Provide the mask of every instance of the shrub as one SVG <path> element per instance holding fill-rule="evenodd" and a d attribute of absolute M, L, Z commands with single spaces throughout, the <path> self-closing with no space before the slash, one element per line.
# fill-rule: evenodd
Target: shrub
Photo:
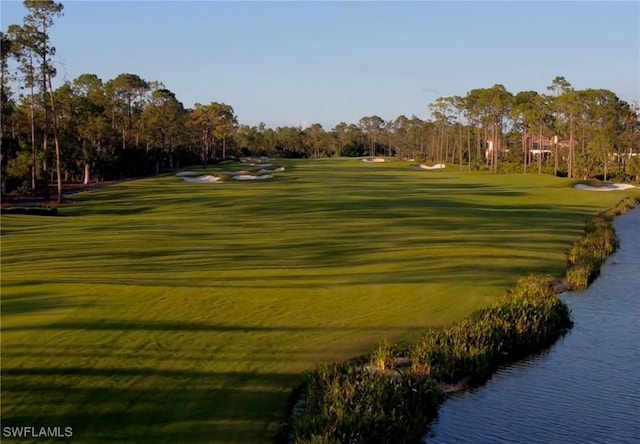
<path fill-rule="evenodd" d="M 489 307 L 475 311 L 465 319 L 445 329 L 438 331 L 428 331 L 410 350 L 413 370 L 441 381 L 454 381 L 465 376 L 483 378 L 507 355 L 513 354 L 517 355 L 538 349 L 551 340 L 555 338 L 571 325 L 570 310 L 556 296 L 551 288 L 551 278 L 542 276 L 531 276 L 519 280 L 514 288 L 505 296 Z"/>
<path fill-rule="evenodd" d="M 581 291 L 586 289 L 589 283 L 591 272 L 591 268 L 587 266 L 583 265 L 576 265 L 571 267 L 567 270 L 566 279 L 570 284 L 572 288 L 576 290 Z"/>
<path fill-rule="evenodd" d="M 385 339 L 377 345 L 372 354 L 371 359 L 371 364 L 377 368 L 381 370 L 392 369 L 395 365 L 395 346 L 391 344 Z"/>
<path fill-rule="evenodd" d="M 305 397 L 306 406 L 304 412 L 294 423 L 294 435 L 296 443 L 328 443 L 332 442 L 351 443 L 407 443 L 415 441 L 424 431 L 429 421 L 434 418 L 438 404 L 442 398 L 441 390 L 434 382 L 421 375 L 410 373 L 401 377 L 395 377 L 379 372 L 369 372 L 363 369 L 346 364 L 334 364 L 327 366 L 323 366 L 307 374 Z"/>
<path fill-rule="evenodd" d="M 640 200 L 640 196 L 633 198 L 627 197 L 621 200 L 616 206 L 605 212 L 587 220 L 584 229 L 584 236 L 574 243 L 568 254 L 568 265 L 566 275 L 566 279 L 572 287 L 578 290 L 584 290 L 600 274 L 600 269 L 610 255 L 616 251 L 619 246 L 619 240 L 612 225 L 612 219 L 616 216 L 623 214 L 635 207 Z"/>

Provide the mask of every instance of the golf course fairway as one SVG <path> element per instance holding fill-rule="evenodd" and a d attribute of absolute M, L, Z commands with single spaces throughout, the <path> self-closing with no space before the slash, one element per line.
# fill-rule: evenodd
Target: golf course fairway
<path fill-rule="evenodd" d="M 250 182 L 188 183 L 173 175 L 127 182 L 74 196 L 75 202 L 60 208 L 58 217 L 2 215 L 1 380 L 2 426 L 72 427 L 73 442 L 188 443 L 272 442 L 284 415 L 287 399 L 307 368 L 368 353 L 379 340 L 407 341 L 418 336 L 425 328 L 449 324 L 504 293 L 521 276 L 533 273 L 560 275 L 565 270 L 567 249 L 581 235 L 585 218 L 610 207 L 636 190 L 596 193 L 573 189 L 574 180 L 534 174 L 502 175 L 460 172 L 453 165 L 442 171 L 416 171 L 405 162 L 363 163 L 353 159 L 277 161 L 287 169 L 268 180 Z"/>

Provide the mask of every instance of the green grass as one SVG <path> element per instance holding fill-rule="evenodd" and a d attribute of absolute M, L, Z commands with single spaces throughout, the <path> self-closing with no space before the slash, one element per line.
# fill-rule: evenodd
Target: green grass
<path fill-rule="evenodd" d="M 2 215 L 1 387 L 3 424 L 73 426 L 75 442 L 186 442 L 270 442 L 276 434 L 291 389 L 301 382 L 304 369 L 366 353 L 386 337 L 393 342 L 416 340 L 425 328 L 446 325 L 493 301 L 525 274 L 562 274 L 571 243 L 581 235 L 585 219 L 636 191 L 593 193 L 572 189 L 573 180 L 534 175 L 414 171 L 405 163 L 365 164 L 349 158 L 312 161 L 283 161 L 288 170 L 269 181 L 193 184 L 171 176 L 129 182 L 79 196 L 79 202 L 60 209 L 60 217 Z"/>

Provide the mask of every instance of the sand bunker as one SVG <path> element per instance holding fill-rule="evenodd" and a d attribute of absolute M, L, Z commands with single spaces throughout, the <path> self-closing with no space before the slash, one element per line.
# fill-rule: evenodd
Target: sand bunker
<path fill-rule="evenodd" d="M 265 164 L 258 162 L 247 163 L 245 162 L 241 162 L 241 165 L 245 166 L 258 167 L 270 167 L 274 165 L 272 164 Z"/>
<path fill-rule="evenodd" d="M 247 171 L 221 171 L 217 174 L 225 174 L 236 180 L 262 180 L 269 179 L 273 177 L 270 173 L 286 171 L 284 167 L 279 167 L 271 170 L 262 169 L 257 173 L 251 173 Z M 189 171 L 184 171 L 176 174 L 176 176 L 186 181 L 194 183 L 219 183 L 223 182 L 223 178 L 212 175 L 204 175 L 194 176 L 202 173 L 200 173 Z"/>
<path fill-rule="evenodd" d="M 236 175 L 249 174 L 251 173 L 248 171 L 240 170 L 242 171 L 220 171 L 220 174 L 224 174 L 232 176 Z"/>
<path fill-rule="evenodd" d="M 243 165 L 250 166 L 270 167 L 273 165 L 271 164 L 263 163 L 269 158 L 262 156 L 258 158 L 240 158 L 238 162 Z"/>
<path fill-rule="evenodd" d="M 617 183 L 615 184 L 610 184 L 600 187 L 596 187 L 588 185 L 582 184 L 578 184 L 574 185 L 574 188 L 583 190 L 592 191 L 610 191 L 623 190 L 632 188 L 636 188 L 634 185 Z"/>
<path fill-rule="evenodd" d="M 263 175 L 259 175 L 239 174 L 241 175 L 236 175 L 232 176 L 232 179 L 239 180 L 262 180 L 271 178 L 272 176 L 267 174 Z"/>
<path fill-rule="evenodd" d="M 182 179 L 189 182 L 196 183 L 218 183 L 222 182 L 222 179 L 216 176 L 208 175 L 204 175 L 206 176 L 191 177 L 183 176 L 178 176 Z"/>
<path fill-rule="evenodd" d="M 429 166 L 422 164 L 418 165 L 415 165 L 411 167 L 415 169 L 426 170 L 440 170 L 445 168 L 445 164 L 436 164 L 432 166 Z"/>
<path fill-rule="evenodd" d="M 286 168 L 282 167 L 278 167 L 270 170 L 268 169 L 260 169 L 257 174 L 259 175 L 268 174 L 279 172 L 284 172 Z"/>
<path fill-rule="evenodd" d="M 385 162 L 385 159 L 381 158 L 364 158 L 366 159 L 361 159 L 362 162 L 373 163 L 378 163 Z"/>

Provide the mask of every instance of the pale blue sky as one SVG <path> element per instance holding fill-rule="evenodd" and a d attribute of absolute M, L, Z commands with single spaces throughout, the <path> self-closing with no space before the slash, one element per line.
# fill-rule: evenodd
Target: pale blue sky
<path fill-rule="evenodd" d="M 105 81 L 123 72 L 135 73 L 148 80 L 161 80 L 189 108 L 196 102 L 222 101 L 234 107 L 241 123 L 253 125 L 263 121 L 270 127 L 318 122 L 328 130 L 341 121 L 355 123 L 363 116 L 376 114 L 389 121 L 402 114 L 428 117 L 428 104 L 438 96 L 463 95 L 469 90 L 501 83 L 512 92 L 534 89 L 542 93 L 556 75 L 562 75 L 577 88 L 608 88 L 629 102 L 640 99 L 640 2 L 357 2 L 238 2 L 64 1 L 64 16 L 57 20 L 51 35 L 61 63 L 57 81 L 71 80 L 83 73 L 95 73 Z M 24 12 L 21 2 L 1 0 L 1 30 L 13 23 L 21 23 Z"/>

